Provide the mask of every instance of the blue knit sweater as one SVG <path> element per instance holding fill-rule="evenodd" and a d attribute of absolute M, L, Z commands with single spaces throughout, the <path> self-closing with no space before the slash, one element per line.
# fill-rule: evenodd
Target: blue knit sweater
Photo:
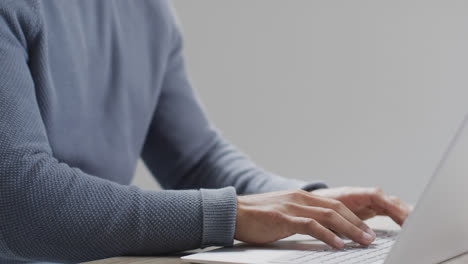
<path fill-rule="evenodd" d="M 166 1 L 28 0 L 0 0 L 0 262 L 56 261 L 75 262 L 121 255 L 140 255 L 159 254 L 215 245 L 232 245 L 236 212 L 236 195 L 294 188 L 314 189 L 323 185 L 283 179 L 260 169 L 231 145 L 225 142 L 207 120 L 187 79 L 183 61 L 181 36 L 170 7 Z M 137 160 L 141 157 L 165 190 L 145 191 L 130 185 Z"/>

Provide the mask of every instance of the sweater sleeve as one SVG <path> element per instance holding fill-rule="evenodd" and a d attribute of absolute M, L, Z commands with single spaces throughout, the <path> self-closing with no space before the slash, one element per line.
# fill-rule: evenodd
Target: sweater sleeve
<path fill-rule="evenodd" d="M 161 94 L 145 144 L 142 155 L 143 159 L 150 170 L 164 188 L 169 189 L 216 188 L 234 186 L 238 194 L 249 194 L 292 189 L 312 190 L 327 187 L 322 182 L 308 183 L 301 181 L 283 178 L 268 172 L 258 167 L 247 157 L 232 145 L 225 141 L 207 119 L 199 101 L 195 94 L 187 77 L 182 51 L 183 42 L 178 24 L 173 22 L 173 48 L 168 62 L 168 66 Z M 220 221 L 225 219 L 216 219 Z"/>
<path fill-rule="evenodd" d="M 29 6 L 32 1 L 14 1 L 0 5 L 0 221 L 0 258 L 21 261 L 37 261 L 78 262 L 120 255 L 141 255 L 158 254 L 196 248 L 201 246 L 232 243 L 232 229 L 236 203 L 234 189 L 167 191 L 144 191 L 136 187 L 120 185 L 86 173 L 59 160 L 54 156 L 42 118 L 35 92 L 42 88 L 36 86 L 34 80 L 41 77 L 31 72 L 29 65 L 35 63 L 34 54 L 28 54 L 30 46 L 35 44 L 37 22 L 31 18 L 35 16 L 34 7 Z M 217 218 L 219 214 L 224 214 L 226 220 L 213 225 L 206 229 L 206 224 Z M 11 5 L 26 5 L 22 10 L 11 10 Z"/>

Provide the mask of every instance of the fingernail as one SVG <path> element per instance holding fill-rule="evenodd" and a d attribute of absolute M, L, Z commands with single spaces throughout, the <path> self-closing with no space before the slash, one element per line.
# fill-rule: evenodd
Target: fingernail
<path fill-rule="evenodd" d="M 335 246 L 338 248 L 343 248 L 344 246 L 344 241 L 340 238 L 337 236 L 335 236 L 334 241 Z"/>
<path fill-rule="evenodd" d="M 364 241 L 368 243 L 372 243 L 372 242 L 374 239 L 374 237 L 373 237 L 369 234 L 365 232 L 364 231 L 362 236 Z"/>
<path fill-rule="evenodd" d="M 370 234 L 374 239 L 376 238 L 376 234 L 375 233 L 371 228 L 367 228 L 366 231 L 366 233 Z"/>

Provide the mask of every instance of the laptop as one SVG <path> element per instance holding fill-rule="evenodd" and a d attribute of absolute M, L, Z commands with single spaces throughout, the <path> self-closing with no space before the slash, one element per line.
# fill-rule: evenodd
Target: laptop
<path fill-rule="evenodd" d="M 198 263 L 269 263 L 273 264 L 290 263 L 304 263 L 313 264 L 317 263 L 332 264 L 338 263 L 353 264 L 383 263 L 388 264 L 415 263 L 440 263 L 468 252 L 468 123 L 468 115 L 467 115 L 452 140 L 414 209 L 400 231 L 382 230 L 376 230 L 377 236 L 376 240 L 369 247 L 362 247 L 347 239 L 345 248 L 340 250 L 334 249 L 319 241 L 309 236 L 295 235 L 264 246 L 254 246 L 243 243 L 236 244 L 232 247 L 222 248 L 190 255 L 181 258 L 183 262 Z"/>

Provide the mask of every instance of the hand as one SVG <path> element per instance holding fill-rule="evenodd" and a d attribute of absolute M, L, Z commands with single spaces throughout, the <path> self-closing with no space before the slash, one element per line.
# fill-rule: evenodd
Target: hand
<path fill-rule="evenodd" d="M 410 213 L 409 207 L 402 202 L 398 197 L 386 195 L 380 188 L 341 187 L 338 188 L 321 189 L 310 192 L 323 197 L 331 198 L 340 201 L 344 204 L 356 215 L 361 219 L 364 220 L 368 219 L 377 215 L 383 215 L 391 217 L 397 224 L 402 225 Z"/>
<path fill-rule="evenodd" d="M 370 245 L 375 238 L 375 233 L 357 216 L 342 203 L 337 200 L 324 197 L 300 190 L 294 191 L 285 191 L 243 196 L 238 196 L 237 211 L 235 233 L 235 239 L 250 243 L 258 244 L 269 243 L 289 236 L 297 233 L 302 234 L 307 234 L 320 240 L 335 248 L 343 248 L 344 242 L 337 234 L 343 235 L 354 241 L 363 245 Z"/>

